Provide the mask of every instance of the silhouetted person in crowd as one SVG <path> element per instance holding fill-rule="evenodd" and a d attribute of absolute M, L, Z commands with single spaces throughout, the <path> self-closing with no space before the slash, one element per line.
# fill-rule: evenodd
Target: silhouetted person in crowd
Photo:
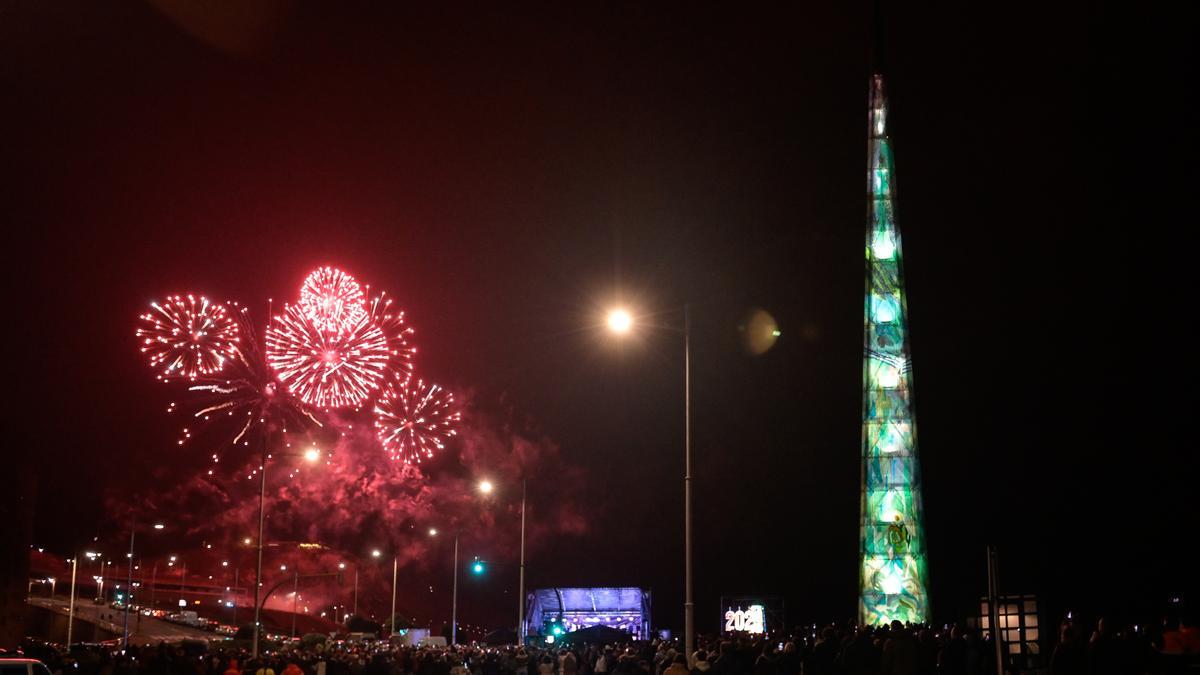
<path fill-rule="evenodd" d="M 915 640 L 900 621 L 896 620 L 891 623 L 889 636 L 884 643 L 881 659 L 880 675 L 918 675 L 919 665 L 918 645 Z"/>
<path fill-rule="evenodd" d="M 1111 624 L 1105 618 L 1101 618 L 1088 646 L 1088 675 L 1122 675 L 1122 665 L 1124 661 L 1123 647 L 1111 631 Z"/>
<path fill-rule="evenodd" d="M 1061 629 L 1059 642 L 1051 655 L 1050 666 L 1051 675 L 1087 675 L 1088 669 L 1088 657 L 1086 649 L 1073 626 L 1068 623 L 1064 623 Z"/>
<path fill-rule="evenodd" d="M 941 675 L 967 675 L 967 655 L 968 645 L 959 628 L 956 624 L 951 630 L 949 639 L 945 644 L 938 657 L 938 670 Z"/>

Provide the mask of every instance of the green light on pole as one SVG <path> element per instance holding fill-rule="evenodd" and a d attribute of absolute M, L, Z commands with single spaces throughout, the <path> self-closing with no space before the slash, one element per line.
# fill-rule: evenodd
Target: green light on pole
<path fill-rule="evenodd" d="M 473 562 L 471 569 L 472 573 L 476 575 L 482 575 L 485 571 L 485 565 L 483 561 L 477 560 Z"/>

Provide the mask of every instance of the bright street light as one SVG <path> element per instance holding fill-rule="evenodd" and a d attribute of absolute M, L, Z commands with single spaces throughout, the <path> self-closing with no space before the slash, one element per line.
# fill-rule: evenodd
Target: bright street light
<path fill-rule="evenodd" d="M 435 528 L 430 528 L 428 532 L 429 536 L 435 536 L 438 534 L 438 530 Z"/>
<path fill-rule="evenodd" d="M 633 319 L 629 312 L 624 309 L 613 309 L 608 314 L 606 322 L 609 329 L 615 333 L 627 333 L 632 327 Z"/>
<path fill-rule="evenodd" d="M 381 551 L 377 549 L 371 551 L 372 558 L 373 557 L 377 558 L 383 555 Z"/>
<path fill-rule="evenodd" d="M 693 590 L 693 537 L 692 490 L 692 464 L 691 439 L 692 435 L 690 394 L 691 388 L 691 363 L 689 306 L 685 303 L 682 308 L 683 363 L 684 425 L 684 582 L 685 589 L 684 610 L 684 654 L 690 659 L 695 652 L 694 640 L 695 636 Z M 615 308 L 607 314 L 607 326 L 610 331 L 617 334 L 624 334 L 630 332 L 634 319 L 627 310 Z"/>
<path fill-rule="evenodd" d="M 319 449 L 315 447 L 313 447 L 306 450 L 304 454 L 304 459 L 309 462 L 315 462 L 319 460 L 321 453 Z"/>
<path fill-rule="evenodd" d="M 162 523 L 157 523 L 153 525 L 153 528 L 157 530 L 162 530 L 166 526 Z"/>
<path fill-rule="evenodd" d="M 478 485 L 479 491 L 484 494 L 490 494 L 494 490 L 494 486 L 490 481 L 486 480 L 482 480 Z"/>

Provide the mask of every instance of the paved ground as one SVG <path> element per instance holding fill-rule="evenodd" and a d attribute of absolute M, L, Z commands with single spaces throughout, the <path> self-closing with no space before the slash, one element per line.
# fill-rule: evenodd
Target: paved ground
<path fill-rule="evenodd" d="M 136 637 L 136 642 L 150 641 L 157 642 L 162 640 L 175 641 L 185 638 L 192 638 L 205 640 L 215 637 L 213 633 L 207 632 L 149 617 L 140 616 L 131 612 L 129 618 L 131 641 Z M 81 601 L 77 597 L 75 606 L 76 614 L 75 620 L 91 622 L 120 636 L 124 630 L 124 615 L 122 611 L 113 609 L 106 605 L 95 605 L 89 600 Z M 57 597 L 53 598 L 31 598 L 27 601 L 33 605 L 44 607 L 65 615 L 68 613 L 68 598 Z"/>

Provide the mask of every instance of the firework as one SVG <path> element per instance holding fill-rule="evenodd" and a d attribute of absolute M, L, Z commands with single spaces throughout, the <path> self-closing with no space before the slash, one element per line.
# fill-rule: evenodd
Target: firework
<path fill-rule="evenodd" d="M 135 333 L 142 341 L 141 351 L 149 356 L 150 367 L 161 370 L 160 379 L 184 377 L 194 379 L 219 372 L 238 353 L 239 335 L 238 325 L 224 304 L 211 302 L 205 297 L 169 295 L 163 303 L 151 302 L 152 311 L 140 316 L 143 324 Z"/>
<path fill-rule="evenodd" d="M 455 427 L 461 418 L 461 413 L 453 409 L 454 399 L 452 394 L 436 384 L 426 384 L 421 380 L 411 381 L 397 382 L 385 389 L 375 405 L 375 425 L 378 438 L 393 460 L 401 460 L 407 463 L 418 463 L 433 456 L 434 452 L 444 448 L 445 441 L 456 434 Z"/>
<path fill-rule="evenodd" d="M 246 308 L 236 308 L 233 317 L 244 337 L 236 357 L 228 362 L 228 367 L 221 377 L 198 378 L 187 390 L 193 395 L 195 411 L 191 414 L 199 422 L 207 422 L 215 417 L 235 420 L 237 431 L 231 434 L 231 444 L 248 444 L 247 437 L 257 423 L 267 432 L 274 431 L 286 434 L 290 423 L 295 428 L 302 428 L 307 425 L 321 426 L 320 422 L 301 403 L 281 386 L 261 347 Z M 186 427 L 179 444 L 192 435 Z M 167 411 L 172 412 L 178 407 L 173 402 Z"/>
<path fill-rule="evenodd" d="M 365 312 L 358 322 L 339 330 L 327 330 L 325 325 L 312 321 L 300 306 L 288 305 L 268 329 L 266 334 L 267 360 L 285 387 L 307 404 L 325 409 L 357 407 L 378 389 L 388 367 L 391 356 L 388 337 Z"/>
<path fill-rule="evenodd" d="M 410 345 L 408 340 L 415 331 L 405 323 L 404 311 L 392 307 L 392 300 L 383 293 L 372 299 L 369 308 L 369 318 L 384 333 L 392 357 L 389 362 L 389 370 L 400 383 L 407 383 L 413 373 L 413 357 L 416 352 L 415 346 Z"/>
<path fill-rule="evenodd" d="M 325 331 L 336 332 L 348 330 L 358 324 L 367 314 L 364 291 L 353 277 L 336 268 L 326 266 L 317 269 L 308 275 L 301 287 L 299 305 L 304 316 L 311 322 Z"/>

